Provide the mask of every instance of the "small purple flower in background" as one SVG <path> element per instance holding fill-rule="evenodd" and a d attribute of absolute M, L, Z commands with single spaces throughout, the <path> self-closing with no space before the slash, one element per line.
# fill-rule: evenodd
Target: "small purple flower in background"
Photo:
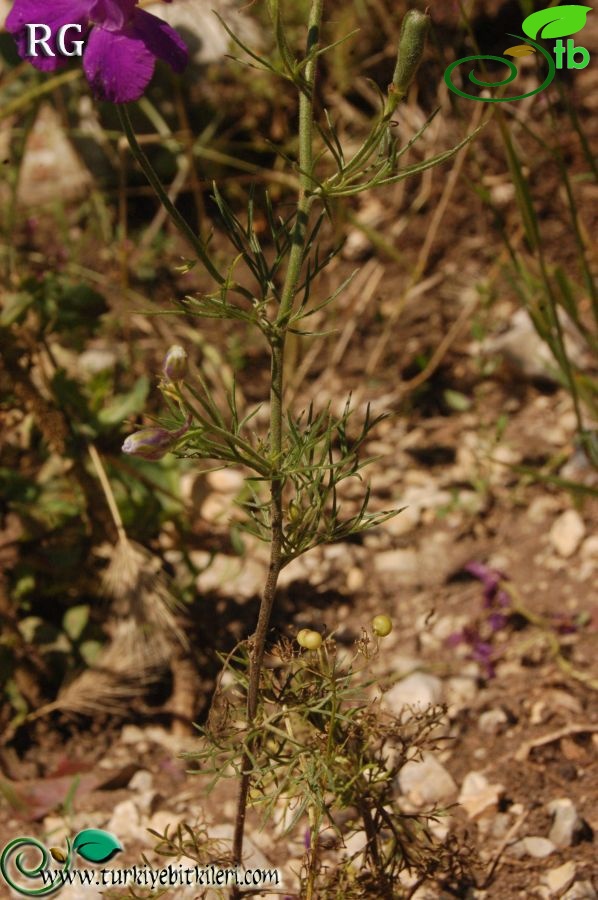
<path fill-rule="evenodd" d="M 507 592 L 499 588 L 501 581 L 508 580 L 506 575 L 481 563 L 473 561 L 467 564 L 464 568 L 467 572 L 482 582 L 484 589 L 484 594 L 485 606 L 488 608 L 497 605 L 503 607 L 507 607 L 511 604 Z"/>
<path fill-rule="evenodd" d="M 175 72 L 182 72 L 188 60 L 187 47 L 177 33 L 166 22 L 137 7 L 138 0 L 16 0 L 6 20 L 6 30 L 15 37 L 19 55 L 41 71 L 53 72 L 68 62 L 57 50 L 56 37 L 59 29 L 68 24 L 79 24 L 82 30 L 78 37 L 88 37 L 83 56 L 83 68 L 95 97 L 117 103 L 127 103 L 141 98 L 153 75 L 156 59 L 165 60 Z M 32 23 L 44 23 L 52 31 L 47 43 L 55 56 L 28 56 L 28 30 L 26 26 Z M 72 51 L 72 39 L 65 37 L 65 46 Z"/>
<path fill-rule="evenodd" d="M 511 601 L 506 591 L 501 588 L 501 582 L 508 580 L 505 574 L 473 560 L 464 567 L 466 571 L 480 581 L 483 585 L 484 607 L 488 612 L 473 625 L 465 627 L 462 631 L 450 635 L 446 643 L 452 647 L 462 644 L 469 645 L 469 658 L 478 662 L 486 677 L 491 679 L 495 674 L 496 652 L 491 642 L 493 635 L 507 625 L 511 606 Z"/>
<path fill-rule="evenodd" d="M 141 429 L 128 436 L 122 446 L 122 452 L 148 460 L 155 461 L 162 459 L 173 447 L 177 440 L 188 431 L 191 423 L 191 417 L 189 417 L 181 428 L 175 431 L 171 431 L 157 426 L 149 426 Z"/>

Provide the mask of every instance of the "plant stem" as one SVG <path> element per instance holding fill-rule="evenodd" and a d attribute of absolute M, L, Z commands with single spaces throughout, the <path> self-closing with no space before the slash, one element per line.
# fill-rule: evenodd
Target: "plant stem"
<path fill-rule="evenodd" d="M 305 80 L 302 84 L 299 105 L 299 153 L 300 185 L 296 217 L 278 315 L 274 323 L 270 340 L 271 352 L 270 415 L 271 497 L 271 539 L 269 568 L 251 648 L 247 700 L 247 725 L 249 733 L 254 724 L 258 708 L 260 674 L 262 669 L 266 640 L 279 576 L 282 564 L 283 526 L 283 499 L 284 477 L 280 470 L 283 447 L 283 416 L 284 354 L 288 323 L 291 316 L 305 252 L 308 217 L 314 198 L 310 193 L 313 183 L 313 100 L 317 61 L 315 51 L 319 42 L 324 0 L 313 0 L 309 17 L 306 56 L 313 54 L 305 66 Z M 233 860 L 236 865 L 242 865 L 243 840 L 251 775 L 251 759 L 247 749 L 243 756 L 233 843 Z M 240 892 L 234 887 L 230 895 L 234 900 L 240 896 Z"/>
<path fill-rule="evenodd" d="M 161 183 L 149 160 L 137 140 L 129 115 L 127 107 L 117 103 L 116 107 L 121 124 L 133 155 L 146 176 L 162 205 L 180 232 L 192 246 L 198 258 L 215 281 L 219 284 L 224 284 L 226 279 L 216 268 L 210 259 L 203 243 L 199 236 L 195 234 L 188 223 L 174 205 Z"/>

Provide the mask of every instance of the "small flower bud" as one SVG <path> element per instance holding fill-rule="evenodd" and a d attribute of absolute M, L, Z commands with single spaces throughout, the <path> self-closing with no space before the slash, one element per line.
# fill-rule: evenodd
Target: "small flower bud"
<path fill-rule="evenodd" d="M 159 460 L 167 453 L 173 442 L 172 433 L 163 428 L 157 427 L 147 427 L 135 432 L 127 437 L 122 446 L 122 452 L 149 460 Z"/>
<path fill-rule="evenodd" d="M 184 348 L 179 345 L 172 345 L 168 351 L 165 357 L 163 365 L 163 372 L 166 379 L 172 382 L 177 382 L 183 380 L 187 374 L 188 362 L 187 354 Z"/>
<path fill-rule="evenodd" d="M 417 10 L 411 10 L 406 13 L 403 20 L 399 39 L 398 56 L 386 108 L 387 114 L 392 114 L 399 102 L 405 95 L 416 73 L 422 58 L 430 23 L 430 16 Z"/>
<path fill-rule="evenodd" d="M 183 426 L 174 432 L 157 426 L 150 426 L 133 433 L 126 438 L 122 446 L 122 452 L 148 460 L 156 461 L 162 459 L 165 455 L 174 445 L 179 438 L 188 431 L 192 420 L 190 415 Z"/>
<path fill-rule="evenodd" d="M 381 614 L 374 617 L 372 621 L 372 629 L 375 635 L 382 637 L 386 637 L 392 630 L 392 621 L 388 615 Z"/>

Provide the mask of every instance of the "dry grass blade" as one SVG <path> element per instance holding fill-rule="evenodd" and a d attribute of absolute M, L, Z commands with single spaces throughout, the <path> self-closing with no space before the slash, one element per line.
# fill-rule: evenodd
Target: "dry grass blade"
<path fill-rule="evenodd" d="M 142 546 L 130 540 L 122 533 L 111 553 L 110 561 L 104 572 L 102 580 L 104 593 L 114 602 L 114 613 L 120 618 L 131 617 L 141 631 L 140 636 L 153 657 L 167 655 L 175 641 L 187 647 L 187 639 L 175 620 L 178 602 L 172 593 L 160 559 Z"/>
<path fill-rule="evenodd" d="M 150 685 L 158 679 L 169 662 L 176 644 L 187 646 L 186 638 L 177 623 L 175 615 L 177 603 L 171 592 L 159 559 L 143 547 L 131 541 L 122 533 L 115 547 L 110 549 L 111 558 L 102 578 L 104 592 L 113 601 L 116 618 L 113 622 L 111 639 L 101 654 L 97 663 L 85 671 L 64 688 L 53 703 L 40 710 L 38 714 L 57 709 L 91 715 L 100 713 L 121 714 L 133 698 L 142 696 Z"/>

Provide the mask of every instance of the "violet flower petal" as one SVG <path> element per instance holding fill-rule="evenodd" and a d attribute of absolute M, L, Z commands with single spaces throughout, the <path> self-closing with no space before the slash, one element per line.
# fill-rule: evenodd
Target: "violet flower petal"
<path fill-rule="evenodd" d="M 107 31 L 113 32 L 122 31 L 125 27 L 132 19 L 135 7 L 138 0 L 93 0 L 90 15 L 91 22 L 98 24 Z"/>
<path fill-rule="evenodd" d="M 489 615 L 488 620 L 488 624 L 492 632 L 500 630 L 506 626 L 508 620 L 507 616 L 503 613 L 496 612 Z"/>
<path fill-rule="evenodd" d="M 155 64 L 155 57 L 141 37 L 135 34 L 113 32 L 96 25 L 91 32 L 83 57 L 83 67 L 87 78 L 96 97 L 116 103 L 126 103 L 139 99 L 152 78 Z"/>
<path fill-rule="evenodd" d="M 133 19 L 133 27 L 135 34 L 141 37 L 147 49 L 156 57 L 168 63 L 175 72 L 179 73 L 183 71 L 188 61 L 188 51 L 186 45 L 175 30 L 167 23 L 156 16 L 141 9 L 135 9 Z"/>
<path fill-rule="evenodd" d="M 80 34 L 71 33 L 65 38 L 65 46 L 71 50 L 71 40 L 82 39 L 89 25 L 90 12 L 95 0 L 53 0 L 50 4 L 39 0 L 16 0 L 6 20 L 5 28 L 15 39 L 19 56 L 29 62 L 40 71 L 53 71 L 64 66 L 70 60 L 58 53 L 56 41 L 58 29 L 67 24 L 80 24 L 84 31 Z M 51 34 L 47 42 L 56 56 L 45 56 L 38 50 L 39 55 L 35 57 L 27 55 L 29 39 L 25 25 L 42 22 L 50 28 Z"/>

